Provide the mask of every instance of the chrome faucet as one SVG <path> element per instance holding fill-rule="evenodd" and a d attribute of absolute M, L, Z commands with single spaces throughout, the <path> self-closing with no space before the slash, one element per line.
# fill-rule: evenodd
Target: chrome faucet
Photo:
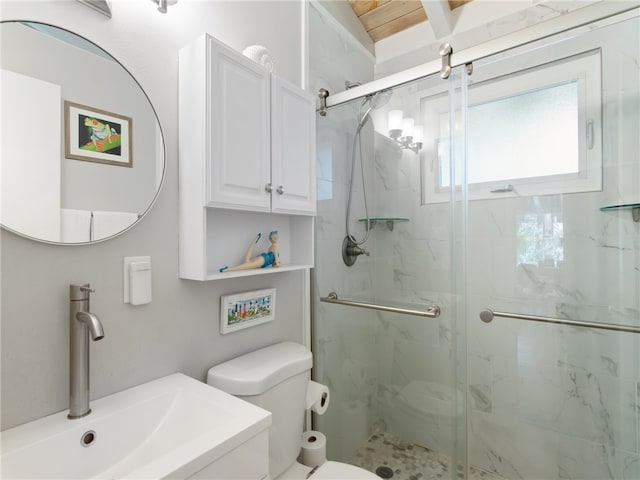
<path fill-rule="evenodd" d="M 102 325 L 96 314 L 90 313 L 89 296 L 94 290 L 90 288 L 90 284 L 70 284 L 70 401 L 68 419 L 75 419 L 83 417 L 91 413 L 89 402 L 90 398 L 89 334 L 95 342 L 105 337 Z"/>

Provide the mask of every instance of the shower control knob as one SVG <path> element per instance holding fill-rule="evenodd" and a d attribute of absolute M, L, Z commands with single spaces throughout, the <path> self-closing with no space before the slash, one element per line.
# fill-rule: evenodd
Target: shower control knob
<path fill-rule="evenodd" d="M 278 187 L 276 191 L 277 191 L 278 194 L 283 195 L 285 193 L 284 188 L 282 185 Z"/>
<path fill-rule="evenodd" d="M 265 187 L 265 191 L 268 193 L 272 193 L 273 189 L 273 187 L 271 183 L 268 183 Z"/>

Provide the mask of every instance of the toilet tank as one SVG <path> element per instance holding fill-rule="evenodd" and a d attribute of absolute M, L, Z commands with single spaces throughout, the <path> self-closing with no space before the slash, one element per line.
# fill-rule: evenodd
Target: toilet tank
<path fill-rule="evenodd" d="M 304 423 L 306 395 L 312 364 L 311 352 L 304 346 L 290 341 L 277 344 L 243 355 L 211 368 L 208 372 L 207 383 L 219 389 L 239 397 L 272 413 L 272 424 L 269 431 L 269 468 L 271 478 L 276 478 L 294 462 L 299 454 Z"/>

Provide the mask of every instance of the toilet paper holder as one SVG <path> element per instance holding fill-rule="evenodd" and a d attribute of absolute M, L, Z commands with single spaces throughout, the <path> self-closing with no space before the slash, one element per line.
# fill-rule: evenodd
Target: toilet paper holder
<path fill-rule="evenodd" d="M 327 386 L 310 380 L 307 388 L 306 405 L 306 409 L 321 415 L 325 413 L 328 407 L 330 399 L 330 393 Z"/>

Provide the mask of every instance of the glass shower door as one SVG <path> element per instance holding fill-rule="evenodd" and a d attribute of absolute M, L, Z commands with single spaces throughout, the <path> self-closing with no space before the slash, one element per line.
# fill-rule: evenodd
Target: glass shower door
<path fill-rule="evenodd" d="M 640 479 L 640 335 L 632 330 L 640 326 L 640 225 L 632 213 L 640 201 L 640 75 L 639 18 L 632 14 L 621 20 L 611 20 L 607 23 L 475 62 L 468 93 L 465 186 L 468 192 L 466 263 L 466 317 L 468 324 L 468 453 L 470 463 L 508 478 L 545 479 Z M 527 316 L 630 326 L 629 331 L 616 331 L 535 321 Z M 484 323 L 490 316 L 489 310 L 507 314 Z"/>
<path fill-rule="evenodd" d="M 425 169 L 436 168 L 438 153 L 454 147 L 454 142 L 432 131 L 434 125 L 424 125 L 422 97 L 429 96 L 442 100 L 442 113 L 449 110 L 449 83 L 436 75 L 388 90 L 369 99 L 361 98 L 330 109 L 326 117 L 318 117 L 317 154 L 318 188 L 318 215 L 316 223 L 316 265 L 313 278 L 313 320 L 314 380 L 328 385 L 332 394 L 330 407 L 324 416 L 314 416 L 314 427 L 327 435 L 327 458 L 357 464 L 388 478 L 454 478 L 461 445 L 466 443 L 457 426 L 464 425 L 464 381 L 457 369 L 466 364 L 456 357 L 465 352 L 459 337 L 465 335 L 454 312 L 464 307 L 453 265 L 453 261 L 451 189 L 443 201 L 433 204 L 424 203 L 422 184 Z M 420 311 L 437 304 L 442 312 L 435 318 L 339 305 L 319 301 L 333 291 L 341 299 Z M 348 223 L 350 233 L 363 251 L 350 267 L 344 262 L 342 249 Z"/>

